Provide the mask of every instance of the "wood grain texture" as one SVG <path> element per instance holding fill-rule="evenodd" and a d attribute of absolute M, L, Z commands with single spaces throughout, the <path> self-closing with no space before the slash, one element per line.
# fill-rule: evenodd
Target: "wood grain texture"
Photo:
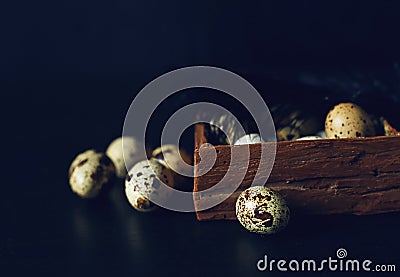
<path fill-rule="evenodd" d="M 235 202 L 238 195 L 252 184 L 253 178 L 255 184 L 263 185 L 261 180 L 265 179 L 268 173 L 266 164 L 259 164 L 262 146 L 264 155 L 271 155 L 271 151 L 276 147 L 276 156 L 272 171 L 266 185 L 271 188 L 278 191 L 284 196 L 292 210 L 297 213 L 314 214 L 348 214 L 365 215 L 400 211 L 400 137 L 375 137 L 371 138 L 303 141 L 268 143 L 250 145 L 250 159 L 235 159 L 232 163 L 241 166 L 248 166 L 247 172 L 238 189 L 224 201 L 220 204 L 210 209 L 197 212 L 197 219 L 202 220 L 216 220 L 221 219 L 236 220 L 235 211 Z M 212 169 L 204 175 L 198 176 L 202 169 L 200 163 L 199 146 L 207 141 L 202 124 L 197 125 L 195 135 L 195 170 L 194 191 L 199 192 L 212 187 L 220 181 L 227 171 L 230 163 L 231 146 L 227 145 L 216 146 L 217 158 Z M 216 197 L 219 198 L 227 196 L 223 189 L 213 194 L 201 193 L 194 199 L 196 208 Z M 207 160 L 213 151 L 211 147 L 203 147 L 202 158 Z M 233 175 L 230 180 L 232 184 L 241 181 Z M 260 176 L 254 179 L 258 168 Z M 248 146 L 233 146 L 239 149 Z"/>

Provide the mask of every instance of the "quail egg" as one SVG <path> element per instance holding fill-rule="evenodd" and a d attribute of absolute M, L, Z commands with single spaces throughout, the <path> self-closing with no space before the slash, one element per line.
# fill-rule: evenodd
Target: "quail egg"
<path fill-rule="evenodd" d="M 186 176 L 190 176 L 192 171 L 190 166 L 191 162 L 191 158 L 183 149 L 179 149 L 176 145 L 171 144 L 167 144 L 162 146 L 155 149 L 152 153 L 152 157 L 156 159 L 167 168 L 168 168 L 175 172 L 181 172 Z M 187 167 L 186 165 L 181 163 L 181 160 L 186 163 Z"/>
<path fill-rule="evenodd" d="M 381 122 L 384 128 L 384 132 L 385 136 L 399 136 L 400 134 L 400 132 L 399 132 L 392 126 L 391 125 L 385 118 L 380 118 Z"/>
<path fill-rule="evenodd" d="M 279 141 L 288 141 L 295 140 L 299 138 L 300 138 L 300 133 L 298 129 L 290 126 L 286 126 L 277 130 L 277 137 Z"/>
<path fill-rule="evenodd" d="M 133 137 L 124 136 L 115 139 L 111 142 L 106 151 L 107 156 L 112 160 L 115 166 L 116 170 L 116 176 L 120 178 L 125 178 L 127 172 L 127 168 L 131 168 L 132 165 L 141 160 L 146 159 L 146 156 L 143 145 L 140 141 Z"/>
<path fill-rule="evenodd" d="M 156 206 L 148 200 L 153 196 L 161 197 L 161 199 L 168 198 L 168 195 L 159 195 L 159 189 L 162 183 L 171 187 L 174 187 L 174 181 L 171 170 L 167 168 L 156 159 L 152 159 L 148 160 L 144 160 L 137 163 L 130 169 L 126 177 L 125 186 L 125 192 L 129 202 L 137 211 L 148 211 L 153 210 Z"/>
<path fill-rule="evenodd" d="M 154 210 L 158 207 L 156 205 L 152 203 L 152 202 L 137 191 L 128 191 L 126 192 L 128 199 L 129 203 L 138 211 L 143 212 L 149 212 Z"/>
<path fill-rule="evenodd" d="M 93 150 L 88 150 L 76 156 L 69 169 L 69 180 L 72 190 L 77 194 L 83 198 L 92 198 L 98 195 L 102 187 L 114 177 L 115 173 L 115 168 L 112 162 L 104 153 L 100 153 Z"/>
<path fill-rule="evenodd" d="M 210 126 L 211 132 L 221 140 L 222 140 L 221 143 L 225 143 L 230 144 L 237 140 L 237 139 L 243 135 L 243 133 L 239 122 L 234 120 L 233 116 L 228 114 L 223 114 L 225 115 L 213 117 L 210 121 Z"/>
<path fill-rule="evenodd" d="M 317 136 L 305 136 L 307 137 L 302 137 L 297 139 L 297 141 L 302 141 L 311 140 L 315 140 L 322 139 L 321 137 Z"/>
<path fill-rule="evenodd" d="M 373 123 L 370 117 L 362 108 L 355 104 L 351 103 L 342 103 L 335 106 L 328 114 L 326 118 L 325 125 L 325 130 L 328 138 L 353 138 L 373 136 L 375 135 L 375 128 Z"/>
<path fill-rule="evenodd" d="M 314 135 L 320 137 L 323 139 L 326 139 L 327 137 L 325 130 L 322 130 L 318 132 Z"/>
<path fill-rule="evenodd" d="M 274 120 L 277 128 L 277 139 L 280 141 L 290 141 L 295 140 L 301 137 L 316 134 L 314 133 L 318 131 L 320 123 L 317 117 L 312 109 L 301 107 L 301 105 L 286 104 L 274 106 L 271 110 L 274 116 Z"/>
<path fill-rule="evenodd" d="M 248 134 L 238 139 L 234 144 L 235 145 L 252 144 L 254 144 L 264 142 L 260 135 L 256 133 L 251 133 L 253 134 Z"/>
<path fill-rule="evenodd" d="M 285 201 L 280 194 L 270 189 L 263 186 L 254 186 L 247 189 L 240 194 L 236 202 L 236 216 L 239 221 L 247 230 L 261 234 L 272 234 L 277 232 L 286 227 L 289 221 L 290 213 L 289 209 Z"/>

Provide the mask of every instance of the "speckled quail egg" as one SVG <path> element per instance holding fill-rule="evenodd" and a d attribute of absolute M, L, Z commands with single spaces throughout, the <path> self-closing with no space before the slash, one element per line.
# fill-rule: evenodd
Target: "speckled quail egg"
<path fill-rule="evenodd" d="M 292 141 L 304 136 L 314 135 L 318 131 L 320 124 L 320 122 L 313 109 L 302 107 L 302 105 L 292 104 L 285 104 L 281 105 L 274 106 L 271 110 L 274 116 L 274 121 L 276 125 L 277 129 L 277 139 L 280 141 Z"/>
<path fill-rule="evenodd" d="M 244 134 L 242 129 L 240 128 L 240 124 L 239 122 L 234 120 L 233 116 L 229 114 L 223 114 L 225 115 L 218 116 L 211 118 L 209 123 L 211 131 L 217 138 L 221 140 L 221 143 L 224 143 L 231 144 Z"/>
<path fill-rule="evenodd" d="M 314 135 L 320 137 L 323 139 L 327 138 L 327 136 L 325 130 L 322 130 L 318 132 Z"/>
<path fill-rule="evenodd" d="M 297 141 L 302 141 L 311 140 L 315 140 L 322 139 L 321 137 L 317 136 L 305 136 L 307 137 L 302 137 L 297 139 Z"/>
<path fill-rule="evenodd" d="M 182 172 L 186 176 L 191 176 L 192 171 L 191 167 L 187 167 L 183 164 L 180 163 L 181 159 L 188 165 L 192 164 L 191 163 L 191 159 L 189 155 L 183 149 L 179 149 L 176 145 L 171 144 L 167 144 L 162 146 L 155 149 L 152 153 L 152 157 L 156 159 L 167 168 L 168 168 L 175 172 Z"/>
<path fill-rule="evenodd" d="M 69 180 L 71 188 L 75 193 L 84 198 L 91 198 L 97 196 L 103 186 L 113 178 L 115 174 L 115 168 L 112 162 L 104 153 L 100 153 L 93 150 L 88 150 L 76 156 L 69 169 Z"/>
<path fill-rule="evenodd" d="M 130 192 L 126 191 L 129 203 L 138 211 L 143 212 L 149 212 L 154 210 L 158 207 L 156 205 L 152 203 L 152 202 L 137 191 L 135 191 L 131 190 Z"/>
<path fill-rule="evenodd" d="M 325 130 L 328 138 L 353 138 L 373 136 L 375 135 L 375 128 L 373 123 L 370 117 L 362 108 L 355 104 L 351 103 L 342 103 L 335 106 L 328 114 L 326 118 L 325 125 Z"/>
<path fill-rule="evenodd" d="M 240 194 L 236 202 L 236 216 L 239 221 L 247 230 L 261 234 L 272 234 L 281 230 L 287 226 L 290 216 L 290 211 L 283 197 L 278 193 L 270 189 L 263 186 L 254 186 L 247 189 Z"/>
<path fill-rule="evenodd" d="M 250 133 L 252 134 L 247 134 L 238 139 L 234 144 L 235 145 L 252 144 L 254 144 L 264 142 L 260 135 L 256 133 Z"/>
<path fill-rule="evenodd" d="M 171 170 L 167 168 L 156 159 L 152 159 L 148 160 L 144 160 L 137 163 L 130 169 L 126 177 L 125 186 L 125 192 L 129 202 L 137 211 L 149 211 L 154 209 L 155 205 L 150 202 L 151 197 L 157 195 L 157 197 L 168 197 L 168 195 L 159 195 L 159 189 L 162 183 L 170 187 L 174 187 L 174 179 Z"/>
<path fill-rule="evenodd" d="M 277 130 L 277 139 L 280 141 L 288 141 L 295 140 L 299 138 L 300 138 L 300 133 L 298 129 L 290 126 L 286 126 Z"/>
<path fill-rule="evenodd" d="M 140 141 L 133 137 L 124 136 L 115 139 L 111 142 L 106 151 L 107 156 L 112 160 L 115 166 L 116 170 L 116 176 L 120 178 L 125 178 L 127 172 L 127 168 L 131 168 L 132 165 L 141 160 L 146 159 L 146 156 L 143 145 Z M 125 161 L 123 160 L 125 156 Z"/>
<path fill-rule="evenodd" d="M 400 132 L 399 132 L 392 126 L 391 125 L 385 118 L 381 118 L 380 120 L 382 125 L 383 125 L 384 131 L 384 135 L 387 136 L 400 136 Z"/>

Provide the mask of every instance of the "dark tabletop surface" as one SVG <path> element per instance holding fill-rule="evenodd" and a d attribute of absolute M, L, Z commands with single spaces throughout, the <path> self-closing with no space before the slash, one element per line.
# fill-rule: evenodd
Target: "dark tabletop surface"
<path fill-rule="evenodd" d="M 89 148 L 104 150 L 112 139 L 120 134 L 124 114 L 132 97 L 129 82 L 95 80 L 90 81 L 25 82 L 8 86 L 9 98 L 17 103 L 24 116 L 17 112 L 6 117 L 14 119 L 8 129 L 13 136 L 7 136 L 5 140 L 13 143 L 5 146 L 7 170 L 3 172 L 6 176 L 2 183 L 3 189 L 1 205 L 2 216 L 0 253 L 1 269 L 9 274 L 5 276 L 42 273 L 72 276 L 121 274 L 125 276 L 142 275 L 236 275 L 257 273 L 256 262 L 266 255 L 272 259 L 302 259 L 311 258 L 321 260 L 330 256 L 335 257 L 337 248 L 346 248 L 349 258 L 370 259 L 377 264 L 399 264 L 399 214 L 389 214 L 369 216 L 295 216 L 286 230 L 274 236 L 265 237 L 247 232 L 238 222 L 221 221 L 217 222 L 198 222 L 192 213 L 187 214 L 160 210 L 153 213 L 137 213 L 126 200 L 123 180 L 117 180 L 98 199 L 84 200 L 73 194 L 68 185 L 67 171 L 70 163 L 77 153 Z M 118 90 L 122 92 L 116 101 L 108 92 Z M 42 92 L 30 95 L 29 91 Z"/>
<path fill-rule="evenodd" d="M 271 259 L 324 259 L 335 256 L 339 248 L 347 249 L 349 259 L 371 259 L 374 264 L 395 264 L 400 271 L 399 213 L 368 216 L 303 216 L 293 217 L 288 228 L 277 235 L 264 237 L 247 232 L 238 222 L 197 222 L 195 215 L 165 211 L 144 214 L 135 211 L 126 200 L 123 180 L 117 180 L 96 200 L 82 200 L 69 189 L 67 173 L 70 163 L 77 154 L 92 147 L 103 152 L 110 141 L 121 135 L 124 116 L 136 93 L 147 83 L 161 74 L 180 67 L 197 64 L 219 66 L 244 75 L 259 89 L 275 99 L 280 97 L 298 99 L 298 92 L 285 84 L 298 83 L 312 88 L 302 99 L 323 99 L 328 91 L 337 93 L 370 108 L 379 107 L 380 112 L 390 106 L 388 116 L 400 128 L 397 110 L 400 87 L 398 66 L 400 43 L 398 37 L 398 5 L 391 1 L 375 6 L 378 1 L 347 1 L 337 5 L 305 1 L 288 4 L 240 4 L 238 0 L 227 3 L 208 1 L 198 5 L 177 1 L 159 3 L 120 1 L 109 3 L 105 1 L 51 1 L 40 3 L 33 1 L 11 2 L 1 9 L 2 33 L 0 72 L 0 91 L 2 107 L 2 148 L 3 152 L 0 211 L 0 276 L 173 276 L 221 276 L 280 275 L 277 271 L 259 273 L 255 264 L 266 255 Z M 269 80 L 279 80 L 279 84 L 268 86 Z M 362 97 L 373 92 L 374 98 Z M 159 138 L 152 138 L 153 147 Z M 395 272 L 384 276 L 396 276 Z"/>

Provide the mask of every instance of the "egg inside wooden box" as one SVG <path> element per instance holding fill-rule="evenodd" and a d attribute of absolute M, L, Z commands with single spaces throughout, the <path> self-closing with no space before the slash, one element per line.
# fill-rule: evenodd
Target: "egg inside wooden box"
<path fill-rule="evenodd" d="M 263 181 L 269 176 L 265 185 L 269 188 L 279 192 L 286 200 L 291 210 L 300 214 L 345 214 L 366 215 L 400 211 L 400 136 L 381 116 L 387 116 L 384 109 L 367 117 L 361 106 L 347 101 L 336 101 L 336 103 L 324 106 L 317 123 L 306 116 L 296 122 L 298 115 L 291 105 L 283 105 L 271 109 L 277 133 L 277 141 L 264 142 L 236 145 L 225 143 L 226 139 L 223 134 L 218 133 L 212 125 L 200 123 L 195 125 L 195 140 L 194 161 L 195 167 L 194 190 L 194 201 L 198 220 L 236 220 L 235 203 L 241 192 L 250 187 L 253 181 L 255 185 L 264 185 Z M 211 193 L 207 189 L 215 187 L 226 175 L 232 162 L 239 168 L 247 168 L 244 177 L 234 173 L 228 177 L 229 184 L 238 184 L 237 189 L 231 194 L 229 189 L 219 188 Z M 241 150 L 249 149 L 249 159 L 244 156 L 231 161 L 231 152 L 233 148 Z M 261 154 L 274 156 L 271 151 L 276 151 L 275 159 L 271 170 L 265 162 L 260 164 Z M 202 208 L 219 199 L 223 201 L 219 204 L 207 209 Z M 348 115 L 349 110 L 358 109 L 357 113 Z M 341 102 L 345 103 L 344 107 L 335 107 Z M 328 139 L 322 131 L 327 128 Z M 340 110 L 338 118 L 335 109 Z M 206 144 L 211 143 L 215 148 Z M 306 122 L 307 126 L 300 126 Z"/>

